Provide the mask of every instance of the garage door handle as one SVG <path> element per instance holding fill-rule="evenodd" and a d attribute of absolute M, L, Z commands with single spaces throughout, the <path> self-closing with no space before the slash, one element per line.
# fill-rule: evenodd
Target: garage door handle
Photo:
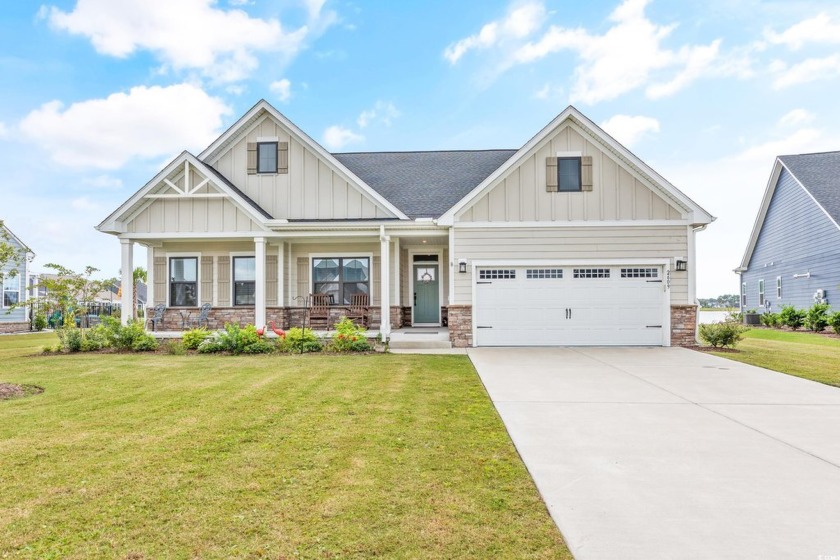
<path fill-rule="evenodd" d="M 475 328 L 480 329 L 487 329 L 494 328 L 491 326 L 478 326 Z"/>
<path fill-rule="evenodd" d="M 476 284 L 492 284 L 492 282 L 486 281 L 477 281 Z"/>
<path fill-rule="evenodd" d="M 662 325 L 647 325 L 646 328 L 662 328 Z"/>
<path fill-rule="evenodd" d="M 661 278 L 660 280 L 648 280 L 645 282 L 652 283 L 662 283 L 662 282 Z"/>

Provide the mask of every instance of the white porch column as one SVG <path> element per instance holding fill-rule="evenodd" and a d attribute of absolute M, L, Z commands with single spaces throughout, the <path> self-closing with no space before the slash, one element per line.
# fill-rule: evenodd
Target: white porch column
<path fill-rule="evenodd" d="M 394 298 L 394 305 L 401 306 L 401 273 L 400 268 L 401 264 L 400 261 L 401 257 L 400 238 L 396 238 L 394 242 L 394 287 L 395 291 Z"/>
<path fill-rule="evenodd" d="M 147 284 L 146 309 L 154 307 L 154 252 L 155 248 L 151 245 L 147 245 Z"/>
<path fill-rule="evenodd" d="M 284 274 L 285 246 L 285 241 L 280 241 L 278 249 L 278 257 L 277 262 L 278 268 L 277 273 L 278 277 L 277 290 L 277 297 L 278 307 L 285 307 L 285 300 Z"/>
<path fill-rule="evenodd" d="M 380 329 L 383 339 L 387 339 L 390 334 L 390 287 L 389 283 L 390 263 L 390 237 L 385 235 L 384 226 L 380 226 L 380 232 L 381 254 L 381 279 L 380 283 L 381 289 L 380 299 L 381 303 L 381 322 Z"/>
<path fill-rule="evenodd" d="M 254 239 L 255 245 L 255 274 L 256 278 L 255 283 L 255 324 L 258 328 L 265 325 L 266 321 L 266 240 L 262 237 L 258 237 Z"/>
<path fill-rule="evenodd" d="M 121 288 L 122 292 L 121 301 L 121 323 L 125 326 L 133 315 L 132 311 L 133 301 L 133 267 L 133 241 L 129 239 L 120 239 L 121 245 Z"/>

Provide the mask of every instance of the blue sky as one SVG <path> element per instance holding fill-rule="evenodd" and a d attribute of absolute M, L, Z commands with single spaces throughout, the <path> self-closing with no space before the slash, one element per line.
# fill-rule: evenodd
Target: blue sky
<path fill-rule="evenodd" d="M 260 98 L 265 98 L 331 151 L 518 148 L 571 102 L 719 219 L 698 236 L 698 297 L 737 291 L 737 279 L 731 270 L 739 264 L 775 155 L 840 149 L 840 7 L 834 2 L 798 2 L 638 0 L 574 2 L 545 0 L 465 2 L 438 1 L 408 2 L 293 0 L 68 0 L 43 3 L 8 2 L 0 16 L 0 217 L 38 254 L 35 269 L 54 261 L 78 269 L 90 264 L 113 276 L 120 266 L 117 240 L 92 228 L 183 149 L 197 153 Z"/>

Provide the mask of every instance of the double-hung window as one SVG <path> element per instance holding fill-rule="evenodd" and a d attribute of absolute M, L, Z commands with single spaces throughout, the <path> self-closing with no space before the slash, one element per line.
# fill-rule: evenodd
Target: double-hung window
<path fill-rule="evenodd" d="M 278 169 L 278 142 L 257 142 L 257 173 L 277 173 Z"/>
<path fill-rule="evenodd" d="M 746 309 L 747 305 L 747 283 L 743 282 L 741 286 L 741 307 L 742 309 Z"/>
<path fill-rule="evenodd" d="M 20 275 L 18 274 L 12 277 L 6 276 L 3 281 L 2 307 L 10 307 L 19 303 L 20 297 Z"/>
<path fill-rule="evenodd" d="M 370 259 L 366 257 L 329 257 L 325 258 L 314 258 L 312 274 L 314 293 L 330 295 L 333 303 L 347 305 L 351 303 L 352 296 L 358 294 L 370 294 Z"/>
<path fill-rule="evenodd" d="M 759 306 L 764 306 L 765 304 L 765 284 L 763 279 L 762 279 L 758 281 L 759 300 L 758 302 Z"/>
<path fill-rule="evenodd" d="M 256 278 L 255 267 L 255 257 L 249 256 L 241 256 L 237 257 L 233 257 L 233 297 L 234 305 L 255 305 L 255 282 Z"/>
<path fill-rule="evenodd" d="M 198 261 L 197 257 L 171 257 L 169 262 L 170 282 L 170 305 L 174 307 L 192 307 L 198 305 Z"/>
<path fill-rule="evenodd" d="M 782 277 L 778 276 L 776 280 L 776 298 L 781 300 L 782 296 Z"/>

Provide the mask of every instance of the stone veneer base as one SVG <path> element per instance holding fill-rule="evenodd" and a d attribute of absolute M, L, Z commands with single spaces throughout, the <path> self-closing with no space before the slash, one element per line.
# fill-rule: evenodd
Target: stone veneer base
<path fill-rule="evenodd" d="M 671 305 L 671 346 L 693 346 L 697 345 L 696 336 L 698 312 L 698 305 Z"/>
<path fill-rule="evenodd" d="M 16 333 L 27 332 L 30 330 L 30 326 L 29 322 L 12 322 L 8 323 L 0 323 L 0 333 Z"/>

